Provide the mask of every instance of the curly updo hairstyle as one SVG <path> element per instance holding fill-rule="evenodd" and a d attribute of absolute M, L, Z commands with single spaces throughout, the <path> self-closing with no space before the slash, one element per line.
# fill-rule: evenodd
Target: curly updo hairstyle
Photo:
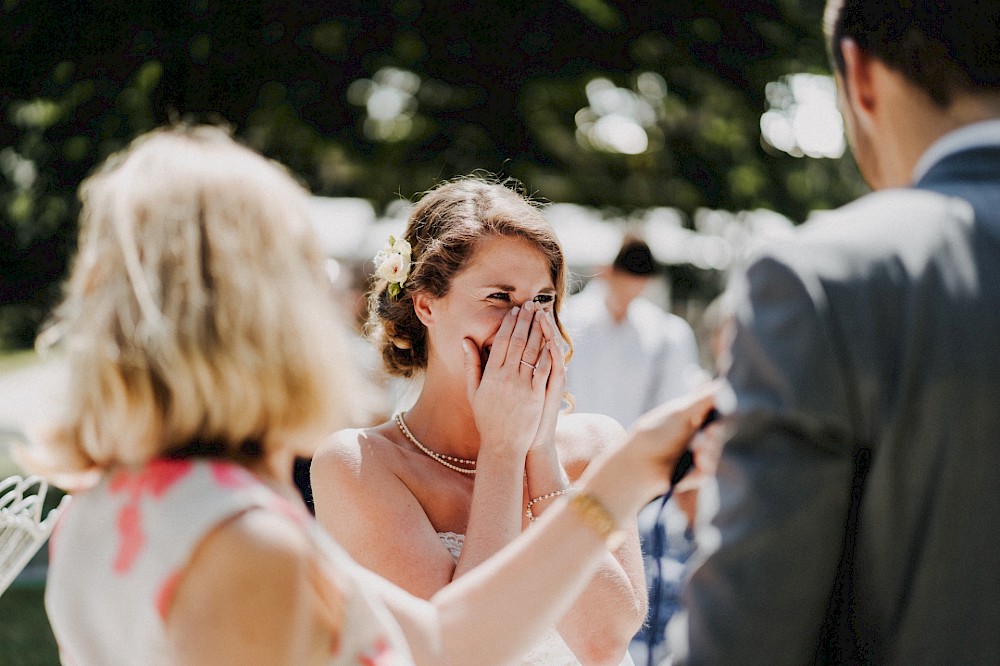
<path fill-rule="evenodd" d="M 466 176 L 445 182 L 424 194 L 410 215 L 404 237 L 412 247 L 412 267 L 402 290 L 397 296 L 389 296 L 387 281 L 377 278 L 368 296 L 367 334 L 380 351 L 387 372 L 393 376 L 410 377 L 426 367 L 428 358 L 426 330 L 414 311 L 412 295 L 421 292 L 437 299 L 447 295 L 454 277 L 466 268 L 485 239 L 496 237 L 524 239 L 536 246 L 546 258 L 556 293 L 552 311 L 558 330 L 568 344 L 570 340 L 560 324 L 558 313 L 566 294 L 566 269 L 564 257 L 558 238 L 536 205 L 518 191 L 519 185 L 516 181 L 503 182 L 478 176 Z"/>

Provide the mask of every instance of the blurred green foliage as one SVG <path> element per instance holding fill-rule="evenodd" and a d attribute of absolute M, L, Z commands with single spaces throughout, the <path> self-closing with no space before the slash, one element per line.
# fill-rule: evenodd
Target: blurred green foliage
<path fill-rule="evenodd" d="M 0 598 L 0 615 L 4 620 L 0 625 L 0 662 L 6 666 L 55 666 L 59 664 L 58 649 L 44 609 L 44 588 L 42 584 L 24 584 L 14 583 Z"/>
<path fill-rule="evenodd" d="M 769 148 L 759 138 L 765 85 L 788 73 L 828 71 L 820 30 L 822 0 L 675 0 L 669 3 L 636 3 L 629 0 L 569 0 L 456 3 L 424 0 L 336 3 L 225 2 L 221 0 L 67 2 L 63 0 L 1 0 L 0 5 L 0 281 L 0 348 L 27 346 L 55 298 L 75 242 L 76 187 L 93 166 L 136 135 L 164 122 L 180 119 L 228 123 L 252 147 L 287 164 L 318 195 L 366 197 L 381 205 L 426 189 L 439 180 L 481 169 L 517 177 L 542 198 L 627 210 L 670 205 L 689 213 L 703 207 L 734 210 L 769 208 L 801 221 L 814 209 L 831 207 L 855 197 L 862 187 L 851 160 L 799 159 Z M 648 147 L 637 155 L 611 151 L 583 136 L 589 85 L 602 78 L 640 104 Z"/>

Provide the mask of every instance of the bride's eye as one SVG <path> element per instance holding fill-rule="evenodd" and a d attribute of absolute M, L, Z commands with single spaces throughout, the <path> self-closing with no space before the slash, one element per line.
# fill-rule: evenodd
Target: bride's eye
<path fill-rule="evenodd" d="M 486 297 L 491 300 L 496 300 L 504 302 L 510 302 L 510 297 L 509 293 L 505 292 L 496 292 Z"/>
<path fill-rule="evenodd" d="M 553 294 L 540 294 L 534 298 L 534 301 L 542 305 L 550 305 L 554 303 L 555 297 Z"/>

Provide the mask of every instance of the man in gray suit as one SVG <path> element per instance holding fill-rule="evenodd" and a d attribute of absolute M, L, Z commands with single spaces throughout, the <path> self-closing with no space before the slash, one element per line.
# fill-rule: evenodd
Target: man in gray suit
<path fill-rule="evenodd" d="M 995 0 L 830 0 L 826 25 L 849 137 L 860 169 L 876 192 L 805 224 L 789 243 L 763 251 L 746 269 L 728 380 L 735 400 L 725 422 L 730 428 L 718 474 L 718 510 L 701 543 L 708 556 L 688 581 L 686 617 L 668 629 L 672 646 L 687 642 L 677 661 L 717 664 L 757 663 L 1000 664 L 1000 3 Z"/>

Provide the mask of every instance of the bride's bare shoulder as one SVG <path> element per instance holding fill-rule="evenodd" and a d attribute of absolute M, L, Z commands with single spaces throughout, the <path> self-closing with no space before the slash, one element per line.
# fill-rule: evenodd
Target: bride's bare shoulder
<path fill-rule="evenodd" d="M 310 476 L 316 518 L 353 556 L 364 564 L 364 549 L 371 548 L 370 539 L 372 534 L 394 533 L 385 526 L 395 518 L 394 508 L 402 506 L 419 508 L 407 486 L 400 479 L 400 445 L 393 439 L 387 423 L 368 428 L 341 430 L 332 434 L 320 445 L 312 460 Z"/>
<path fill-rule="evenodd" d="M 372 466 L 379 467 L 389 464 L 392 453 L 396 448 L 387 436 L 388 427 L 392 422 L 388 422 L 373 427 L 345 429 L 334 432 L 321 443 L 314 454 L 312 465 L 314 475 L 319 471 L 326 473 L 346 472 L 357 473 L 364 467 Z"/>

